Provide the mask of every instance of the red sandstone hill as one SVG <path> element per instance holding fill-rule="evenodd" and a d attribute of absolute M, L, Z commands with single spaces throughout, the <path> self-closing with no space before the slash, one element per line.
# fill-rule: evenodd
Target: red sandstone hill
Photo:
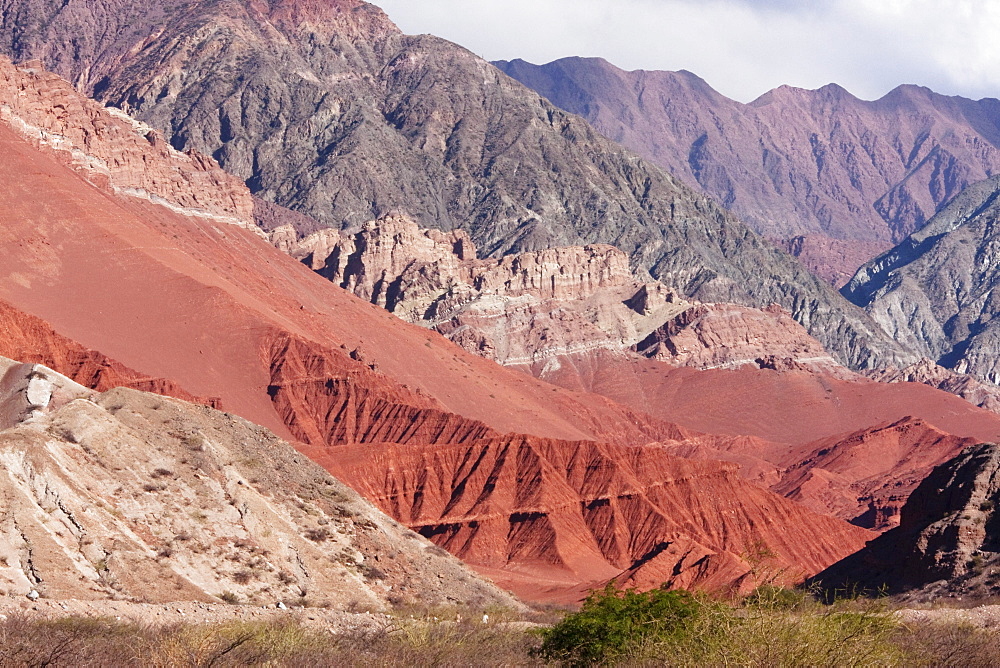
<path fill-rule="evenodd" d="M 610 579 L 645 589 L 659 585 L 727 590 L 734 585 L 744 590 L 770 578 L 782 584 L 797 583 L 802 576 L 871 537 L 871 533 L 815 513 L 739 478 L 735 466 L 712 462 L 696 462 L 666 455 L 660 446 L 621 447 L 586 441 L 571 443 L 522 436 L 420 448 L 403 445 L 345 446 L 322 453 L 306 450 L 381 508 L 523 596 L 533 599 L 570 600 L 581 592 L 580 586 L 598 586 Z M 789 527 L 809 527 L 809 531 L 789 533 Z"/>
<path fill-rule="evenodd" d="M 1 176 L 6 187 L 0 193 L 0 297 L 5 303 L 3 325 L 12 354 L 45 361 L 93 384 L 164 379 L 151 389 L 219 398 L 225 408 L 297 440 L 313 453 L 340 460 L 336 445 L 354 443 L 374 454 L 410 447 L 414 453 L 466 449 L 511 438 L 564 467 L 562 477 L 587 476 L 587 463 L 574 464 L 581 448 L 604 453 L 605 466 L 632 491 L 651 500 L 652 510 L 621 513 L 620 526 L 643 521 L 649 550 L 622 549 L 596 579 L 628 569 L 634 581 L 650 585 L 674 570 L 685 573 L 681 585 L 721 587 L 746 581 L 746 568 L 738 564 L 748 541 L 799 547 L 780 552 L 788 573 L 808 574 L 860 546 L 866 535 L 834 518 L 820 518 L 770 492 L 746 487 L 722 464 L 689 464 L 645 443 L 685 439 L 687 431 L 595 395 L 558 388 L 462 351 L 437 334 L 406 323 L 340 289 L 271 246 L 249 229 L 238 182 L 228 179 L 209 158 L 172 151 L 142 127 L 78 98 L 54 126 L 43 100 L 69 98 L 71 87 L 45 74 L 0 64 L 7 89 L 33 103 L 13 105 L 0 126 Z M 550 532 L 525 531 L 521 547 L 502 562 L 505 569 L 529 574 L 541 565 L 532 555 L 559 551 L 572 562 L 580 524 L 556 524 Z M 743 533 L 719 533 L 712 523 L 680 522 L 668 510 L 703 503 L 747 519 Z M 537 492 L 577 507 L 592 496 L 589 481 L 566 498 L 567 485 L 548 475 Z M 686 479 L 694 471 L 717 480 L 709 502 L 693 484 L 670 489 L 662 481 Z M 461 489 L 471 497 L 490 496 L 492 481 L 472 476 Z M 561 579 L 563 590 L 595 581 L 595 574 L 582 568 Z M 466 522 L 458 507 L 444 505 L 435 522 Z M 138 157 L 122 169 L 110 168 L 118 146 Z M 671 541 L 691 549 L 642 557 L 662 543 Z M 396 474 L 372 468 L 368 485 Z M 772 508 L 804 521 L 775 522 Z M 84 129 L 77 139 L 71 131 L 74 116 Z M 433 537 L 462 553 L 442 532 Z M 610 541 L 597 523 L 595 540 Z M 421 472 L 393 469 L 404 478 Z M 532 437 L 501 436 L 510 432 L 529 433 Z M 122 186 L 136 178 L 143 188 Z"/>
<path fill-rule="evenodd" d="M 609 354 L 565 357 L 559 370 L 545 375 L 546 381 L 580 391 L 597 393 L 647 414 L 704 433 L 753 436 L 768 441 L 793 446 L 891 423 L 909 416 L 919 418 L 950 434 L 993 442 L 1000 438 L 1000 415 L 976 407 L 965 400 L 920 383 L 880 383 L 864 379 L 846 380 L 795 369 L 781 370 L 747 368 L 702 370 L 669 367 L 655 360 L 629 359 Z"/>

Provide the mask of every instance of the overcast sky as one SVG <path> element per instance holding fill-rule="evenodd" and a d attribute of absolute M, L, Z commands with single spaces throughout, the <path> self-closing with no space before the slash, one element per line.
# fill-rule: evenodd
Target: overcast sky
<path fill-rule="evenodd" d="M 431 33 L 454 41 L 490 60 L 521 58 L 539 64 L 567 56 L 600 56 L 625 69 L 687 69 L 699 75 L 720 92 L 746 102 L 783 83 L 812 89 L 834 81 L 860 97 L 874 100 L 901 83 L 922 84 L 942 93 L 974 97 L 1000 97 L 1000 0 L 374 0 L 406 33 Z"/>

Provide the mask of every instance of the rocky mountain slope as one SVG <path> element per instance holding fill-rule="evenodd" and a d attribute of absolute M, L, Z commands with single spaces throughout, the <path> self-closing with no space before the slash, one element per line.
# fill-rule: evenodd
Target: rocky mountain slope
<path fill-rule="evenodd" d="M 173 397 L 222 409 L 221 400 L 216 397 L 195 397 L 170 379 L 152 377 L 138 372 L 98 352 L 87 348 L 59 334 L 46 322 L 17 309 L 0 300 L 0 356 L 60 369 L 71 380 L 93 390 L 104 391 L 117 387 L 127 387 Z"/>
<path fill-rule="evenodd" d="M 761 310 L 730 304 L 703 304 L 684 300 L 660 283 L 634 280 L 625 253 L 608 245 L 571 246 L 509 255 L 499 259 L 480 259 L 468 233 L 420 229 L 411 219 L 395 216 L 369 222 L 354 234 L 323 230 L 296 242 L 286 227 L 271 232 L 279 245 L 337 285 L 409 321 L 432 328 L 469 351 L 544 378 L 565 363 L 579 363 L 580 359 L 603 352 L 629 357 L 646 356 L 672 365 L 699 368 L 781 365 L 785 368 L 810 369 L 842 377 L 854 377 L 777 304 Z"/>
<path fill-rule="evenodd" d="M 49 598 L 96 599 L 111 598 L 146 602 L 238 600 L 251 603 L 324 604 L 341 609 L 356 606 L 378 609 L 405 603 L 445 604 L 458 601 L 518 608 L 522 604 L 477 576 L 457 560 L 388 517 L 268 431 L 229 414 L 163 397 L 120 388 L 99 395 L 43 367 L 0 359 L 0 494 L 4 499 L 0 530 L 0 594 L 25 595 L 32 591 Z"/>
<path fill-rule="evenodd" d="M 227 217 L 169 201 L 167 189 L 145 196 L 114 187 L 101 170 L 74 163 L 75 149 L 69 140 L 59 146 L 43 143 L 19 126 L 0 122 L 0 175 L 6 186 L 0 193 L 0 251 L 4 258 L 0 295 L 10 311 L 3 322 L 12 332 L 10 346 L 29 353 L 37 336 L 36 355 L 96 383 L 113 373 L 169 381 L 193 396 L 215 397 L 232 413 L 261 424 L 325 462 L 341 461 L 341 449 L 355 444 L 373 456 L 393 446 L 419 452 L 513 438 L 544 443 L 551 457 L 572 458 L 581 440 L 607 444 L 601 448 L 636 447 L 643 465 L 660 471 L 684 466 L 649 443 L 684 440 L 690 431 L 597 395 L 562 389 L 461 350 L 436 333 L 404 322 L 377 306 L 353 296 Z M 803 562 L 805 552 L 785 552 L 791 571 L 812 572 L 852 547 L 856 529 L 835 518 L 779 526 L 768 531 L 773 540 L 823 546 Z M 703 571 L 672 552 L 656 561 L 668 570 L 676 566 L 692 586 L 744 583 L 746 570 L 736 567 Z M 567 526 L 554 532 L 526 533 L 525 551 L 514 555 L 504 572 L 530 574 L 540 565 L 524 556 L 573 540 Z M 689 539 L 712 553 L 740 554 L 742 543 L 706 533 L 706 526 L 687 527 Z M 111 137 L 135 132 L 132 122 L 88 102 Z M 660 512 L 637 510 L 628 521 L 645 522 L 655 535 L 670 536 Z M 179 159 L 168 149 L 165 160 L 176 170 L 199 164 L 217 170 L 210 158 Z M 153 151 L 132 169 L 168 170 L 162 157 Z M 28 86 L 51 80 L 27 69 L 10 68 Z M 475 479 L 463 486 L 464 493 L 487 495 L 492 481 Z M 763 511 L 729 496 L 730 509 L 755 516 Z M 767 505 L 792 503 L 762 489 Z M 562 579 L 564 594 L 583 585 L 580 580 Z M 385 480 L 394 475 L 388 467 L 372 479 Z M 103 366 L 101 371 L 80 363 L 80 357 Z M 510 525 L 515 528 L 530 520 L 514 516 Z"/>
<path fill-rule="evenodd" d="M 690 72 L 623 71 L 600 59 L 568 58 L 538 66 L 519 60 L 494 64 L 565 110 L 583 116 L 600 131 L 717 199 L 766 236 L 780 240 L 820 275 L 841 286 L 860 264 L 913 232 L 966 187 L 1000 171 L 1000 101 L 988 99 L 978 101 L 940 95 L 918 86 L 900 86 L 876 101 L 859 100 L 834 83 L 814 91 L 782 86 L 745 105 L 726 98 Z"/>
<path fill-rule="evenodd" d="M 858 548 L 872 534 L 832 518 L 807 511 L 801 506 L 738 478 L 735 465 L 690 461 L 667 455 L 661 446 L 623 447 L 591 442 L 570 443 L 520 437 L 511 437 L 424 448 L 388 445 L 379 448 L 346 446 L 319 459 L 392 515 L 515 591 L 534 600 L 570 600 L 610 579 L 646 589 L 668 582 L 669 586 L 723 591 L 748 590 L 769 579 L 790 585 L 829 561 Z M 810 532 L 791 537 L 785 527 L 810 527 Z"/>
<path fill-rule="evenodd" d="M 865 528 L 882 531 L 898 525 L 901 508 L 918 484 L 938 465 L 950 459 L 964 448 L 978 441 L 972 437 L 960 437 L 947 433 L 920 419 L 905 416 L 895 422 L 862 429 L 850 434 L 841 434 L 794 446 L 769 441 L 755 437 L 734 437 L 730 440 L 693 438 L 667 446 L 670 453 L 690 459 L 728 461 L 738 465 L 740 476 L 818 512 L 833 515 Z"/>
<path fill-rule="evenodd" d="M 399 210 L 409 211 L 424 227 L 468 229 L 474 242 L 490 256 L 576 244 L 608 243 L 626 251 L 633 266 L 646 271 L 687 297 L 762 306 L 779 302 L 841 361 L 859 367 L 907 364 L 916 360 L 788 256 L 774 249 L 713 202 L 601 136 L 582 120 L 556 108 L 462 48 L 431 36 L 403 36 L 379 9 L 357 0 L 322 3 L 311 0 L 192 2 L 174 0 L 148 7 L 112 0 L 5 0 L 0 6 L 0 48 L 15 59 L 38 58 L 90 94 L 127 109 L 164 132 L 174 146 L 210 154 L 263 198 L 300 211 L 336 228 L 362 223 Z"/>
<path fill-rule="evenodd" d="M 971 411 L 953 398 L 943 401 L 937 393 L 905 386 L 883 388 L 835 364 L 816 341 L 777 307 L 759 311 L 734 305 L 688 303 L 657 284 L 642 284 L 631 279 L 624 254 L 609 246 L 568 247 L 513 255 L 497 260 L 480 260 L 467 233 L 424 230 L 402 216 L 369 222 L 353 235 L 321 230 L 296 245 L 286 233 L 277 229 L 277 236 L 288 239 L 288 251 L 336 284 L 413 322 L 435 329 L 470 351 L 555 382 L 566 382 L 568 369 L 601 370 L 590 378 L 600 393 L 600 381 L 647 358 L 663 363 L 642 366 L 642 380 L 624 384 L 632 390 L 676 373 L 675 367 L 773 370 L 772 391 L 764 392 L 754 422 L 770 415 L 769 432 L 756 431 L 756 424 L 741 423 L 742 432 L 766 440 L 750 440 L 689 437 L 668 447 L 680 456 L 733 461 L 744 476 L 821 513 L 831 513 L 866 528 L 883 530 L 897 523 L 899 509 L 917 483 L 931 470 L 979 437 L 992 438 L 998 420 L 974 418 L 981 432 L 966 421 Z M 988 404 L 992 396 L 984 385 L 930 364 L 881 374 L 894 381 L 922 379 L 949 387 Z M 691 406 L 700 416 L 725 414 L 716 385 Z M 795 409 L 771 398 L 799 392 L 803 427 L 788 419 Z M 680 399 L 667 392 L 661 406 L 643 406 L 653 416 L 675 409 Z M 761 390 L 745 385 L 746 396 L 732 395 L 732 407 L 744 405 Z M 913 416 L 912 411 L 967 435 L 959 438 Z M 711 432 L 733 427 L 732 414 L 722 421 L 702 426 Z M 947 414 L 955 408 L 967 416 L 961 425 Z M 823 401 L 809 402 L 813 386 Z M 808 434 L 830 434 L 811 443 Z M 784 422 L 794 430 L 783 432 L 775 427 Z M 826 412 L 814 404 L 828 404 Z"/>
<path fill-rule="evenodd" d="M 992 178 L 970 187 L 919 231 L 909 236 L 895 248 L 865 265 L 844 289 L 844 294 L 863 307 L 893 335 L 913 350 L 947 368 L 966 373 L 994 384 L 1000 382 L 1000 365 L 996 353 L 1000 332 L 993 317 L 1000 311 L 996 290 L 1000 277 L 997 250 L 1000 237 L 995 226 L 1000 210 L 997 200 L 1000 189 L 1000 178 Z"/>
<path fill-rule="evenodd" d="M 936 468 L 913 493 L 903 508 L 900 526 L 884 534 L 857 553 L 834 565 L 815 578 L 825 587 L 833 589 L 854 586 L 874 591 L 886 586 L 889 593 L 909 592 L 910 597 L 933 596 L 949 593 L 977 596 L 995 596 L 1000 589 L 995 568 L 1000 562 L 1000 528 L 995 510 L 1000 499 L 998 476 L 1000 469 L 1000 448 L 995 444 L 980 444 L 969 447 L 953 459 Z"/>

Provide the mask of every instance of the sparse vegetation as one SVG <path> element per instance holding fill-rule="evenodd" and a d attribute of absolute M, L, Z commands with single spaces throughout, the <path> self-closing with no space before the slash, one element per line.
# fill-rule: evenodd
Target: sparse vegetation
<path fill-rule="evenodd" d="M 324 542 L 332 537 L 329 530 L 324 527 L 308 529 L 305 533 L 305 535 L 308 539 L 318 543 Z"/>
<path fill-rule="evenodd" d="M 802 591 L 765 586 L 739 601 L 728 603 L 681 591 L 619 591 L 611 587 L 593 593 L 578 613 L 551 608 L 522 615 L 508 610 L 470 606 L 405 607 L 355 631 L 333 634 L 292 615 L 266 621 L 232 621 L 223 623 L 142 625 L 106 618 L 67 617 L 59 619 L 19 615 L 0 620 L 0 665 L 104 666 L 112 656 L 116 665 L 186 666 L 369 666 L 450 665 L 521 666 L 673 666 L 718 665 L 759 666 L 1000 666 L 1000 637 L 993 631 L 961 623 L 927 622 L 900 624 L 883 600 L 845 600 L 826 607 Z M 240 595 L 227 590 L 218 596 L 229 604 L 241 603 Z M 316 606 L 304 596 L 285 602 L 288 607 Z"/>
<path fill-rule="evenodd" d="M 233 605 L 240 604 L 241 600 L 238 594 L 228 590 L 219 594 L 219 598 L 225 602 Z"/>

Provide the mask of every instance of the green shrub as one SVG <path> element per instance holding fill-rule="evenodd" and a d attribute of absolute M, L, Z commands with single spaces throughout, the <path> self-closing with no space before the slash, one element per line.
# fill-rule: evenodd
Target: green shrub
<path fill-rule="evenodd" d="M 571 665 L 588 665 L 605 662 L 633 654 L 651 640 L 664 640 L 684 633 L 686 626 L 698 615 L 701 604 L 686 591 L 655 590 L 647 592 L 632 590 L 619 591 L 612 581 L 603 590 L 591 592 L 584 602 L 581 611 L 569 615 L 552 627 L 542 631 L 543 642 L 539 655 L 548 660 L 556 660 Z"/>

